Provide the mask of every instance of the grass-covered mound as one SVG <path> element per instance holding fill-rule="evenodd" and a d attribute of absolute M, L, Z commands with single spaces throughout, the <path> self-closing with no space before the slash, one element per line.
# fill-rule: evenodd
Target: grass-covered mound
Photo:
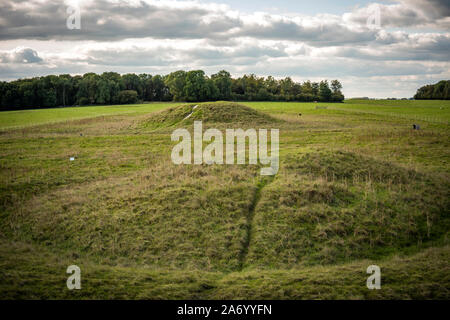
<path fill-rule="evenodd" d="M 435 175 L 429 175 L 386 162 L 348 152 L 313 152 L 284 158 L 279 175 L 271 184 L 265 187 L 257 207 L 254 221 L 252 242 L 246 264 L 268 268 L 279 267 L 283 268 L 301 265 L 332 264 L 362 258 L 381 258 L 406 249 L 442 241 L 450 227 L 449 211 L 450 203 L 448 196 L 449 182 Z"/>
<path fill-rule="evenodd" d="M 161 105 L 137 106 L 114 115 L 102 116 L 101 106 L 90 119 L 68 121 L 75 111 L 57 123 L 43 124 L 38 116 L 34 126 L 4 131 L 0 139 L 0 299 L 113 298 L 162 299 L 230 299 L 235 298 L 258 299 L 399 299 L 403 298 L 446 299 L 450 297 L 449 259 L 450 129 L 441 122 L 418 122 L 422 130 L 411 130 L 412 119 L 351 111 L 352 107 L 339 106 L 341 110 L 315 109 L 316 104 L 247 102 L 255 110 L 243 116 L 248 123 L 237 123 L 208 109 L 208 104 L 216 107 L 223 103 L 199 104 L 198 111 L 205 124 L 219 128 L 280 128 L 280 169 L 275 177 L 261 177 L 257 165 L 174 165 L 171 160 L 172 142 L 170 134 L 177 127 L 190 127 L 199 114 L 173 117 L 173 126 L 162 120 L 163 129 L 136 130 L 136 124 L 154 124 L 164 111 L 154 116 L 147 114 Z M 67 267 L 74 264 L 82 269 L 82 290 L 66 290 Z M 368 290 L 366 268 L 373 264 L 380 266 L 382 273 L 382 290 Z M 419 107 L 399 106 L 397 112 L 402 115 L 415 112 Z M 356 106 L 359 111 L 380 110 L 380 106 Z M 276 123 L 262 111 L 285 121 Z M 429 106 L 429 115 L 441 109 Z M 18 117 L 14 112 L 7 117 Z"/>
<path fill-rule="evenodd" d="M 86 257 L 103 265 L 141 266 L 145 265 L 169 269 L 238 270 L 241 263 L 240 258 L 246 238 L 247 216 L 256 191 L 253 181 L 257 171 L 255 167 L 235 166 L 230 167 L 224 166 L 191 167 L 174 165 L 167 160 L 159 159 L 158 164 L 125 177 L 114 177 L 57 188 L 33 198 L 18 211 L 8 211 L 0 217 L 0 227 L 4 235 L 12 239 L 41 244 L 58 252 L 68 251 L 76 257 Z"/>
<path fill-rule="evenodd" d="M 195 121 L 201 121 L 206 124 L 219 124 L 223 123 L 237 125 L 250 125 L 267 124 L 277 122 L 278 120 L 264 113 L 240 104 L 232 102 L 226 102 L 214 102 L 202 103 L 186 104 L 170 108 L 151 115 L 148 119 L 144 121 L 143 126 L 150 128 L 156 128 L 176 126 L 182 126 L 191 124 Z"/>

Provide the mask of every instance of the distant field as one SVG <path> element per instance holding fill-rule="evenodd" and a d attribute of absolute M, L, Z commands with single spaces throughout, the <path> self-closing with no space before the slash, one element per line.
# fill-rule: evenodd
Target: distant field
<path fill-rule="evenodd" d="M 0 112 L 0 129 L 24 127 L 34 125 L 50 123 L 95 117 L 122 114 L 139 114 L 146 113 L 162 109 L 171 105 L 178 105 L 175 103 L 153 103 L 149 104 L 106 106 L 67 107 L 65 108 L 40 109 L 30 110 L 10 111 Z"/>
<path fill-rule="evenodd" d="M 449 105 L 448 100 L 367 100 L 351 99 L 349 100 L 345 100 L 345 104 L 362 104 L 374 106 L 380 106 L 401 107 L 448 107 Z"/>
<path fill-rule="evenodd" d="M 295 113 L 302 109 L 306 114 L 309 113 L 317 114 L 323 112 L 329 114 L 332 110 L 356 113 L 366 113 L 375 115 L 399 117 L 407 119 L 443 123 L 449 123 L 450 119 L 450 102 L 445 100 L 427 101 L 381 100 L 347 100 L 343 103 L 301 103 L 265 102 L 248 102 L 243 104 L 251 106 L 259 110 L 280 113 Z M 317 105 L 321 108 L 327 107 L 327 111 L 316 110 Z"/>
<path fill-rule="evenodd" d="M 305 112 L 320 113 L 320 110 L 316 110 L 316 106 L 326 106 L 330 109 L 339 110 L 345 110 L 357 112 L 378 113 L 383 115 L 396 114 L 405 117 L 423 117 L 430 120 L 445 121 L 450 121 L 450 102 L 440 100 L 432 101 L 374 100 L 347 100 L 344 104 L 320 103 L 250 102 L 243 103 L 258 110 L 274 113 L 296 113 L 300 110 Z M 163 103 L 155 103 L 131 105 L 105 106 L 93 106 L 27 110 L 0 112 L 0 129 L 24 127 L 34 125 L 74 120 L 103 116 L 118 115 L 138 115 L 160 110 L 168 107 L 180 105 L 180 103 L 173 102 Z"/>
<path fill-rule="evenodd" d="M 193 116 L 204 120 L 204 128 L 280 128 L 280 170 L 274 178 L 259 176 L 259 165 L 174 165 L 170 157 L 173 144 L 169 136 L 176 127 L 192 128 L 192 119 L 184 119 L 191 106 L 181 107 L 170 113 L 166 110 L 181 103 L 157 103 L 127 106 L 103 106 L 0 112 L 0 299 L 72 299 L 77 298 L 122 299 L 450 299 L 450 209 L 450 101 L 352 101 L 339 104 L 321 103 L 243 102 L 252 109 L 223 103 L 201 104 Z M 73 264 L 80 266 L 82 273 L 82 291 L 66 290 L 66 267 Z M 382 274 L 382 290 L 368 290 L 366 268 L 372 264 L 380 265 Z M 412 130 L 412 123 L 420 124 L 421 130 Z"/>
<path fill-rule="evenodd" d="M 413 119 L 427 121 L 444 123 L 449 124 L 450 118 L 450 104 L 448 100 L 433 100 L 435 101 L 417 100 L 410 101 L 402 100 L 346 100 L 342 110 L 349 110 L 357 112 L 363 112 L 383 115 L 386 116 L 393 116 L 402 117 L 408 119 Z M 336 106 L 336 108 L 341 108 L 341 106 Z"/>

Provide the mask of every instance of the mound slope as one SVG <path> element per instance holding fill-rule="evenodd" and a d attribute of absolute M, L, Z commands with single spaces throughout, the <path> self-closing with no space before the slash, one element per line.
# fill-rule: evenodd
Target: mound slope
<path fill-rule="evenodd" d="M 344 151 L 316 151 L 300 155 L 289 155 L 282 160 L 280 173 L 275 180 L 262 191 L 261 200 L 256 208 L 253 228 L 254 234 L 247 261 L 247 266 L 257 266 L 261 268 L 289 268 L 308 265 L 344 263 L 355 259 L 379 259 L 415 246 L 422 247 L 443 242 L 450 225 L 448 210 L 450 203 L 448 197 L 449 183 L 439 176 L 431 175 L 372 158 Z"/>
<path fill-rule="evenodd" d="M 151 115 L 144 123 L 144 127 L 166 127 L 186 125 L 191 124 L 195 121 L 201 121 L 207 124 L 217 123 L 249 124 L 255 125 L 278 122 L 280 121 L 266 114 L 240 104 L 231 102 L 215 102 L 211 103 L 187 104 L 167 109 Z"/>

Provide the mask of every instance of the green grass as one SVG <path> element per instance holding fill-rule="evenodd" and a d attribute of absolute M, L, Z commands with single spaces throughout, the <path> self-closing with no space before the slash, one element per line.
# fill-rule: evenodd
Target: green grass
<path fill-rule="evenodd" d="M 345 100 L 345 105 L 354 105 L 352 104 L 364 105 L 367 107 L 375 106 L 378 107 L 382 106 L 389 107 L 411 108 L 440 108 L 440 107 L 448 109 L 449 105 L 448 101 L 444 100 L 366 100 L 352 99 L 350 100 Z"/>
<path fill-rule="evenodd" d="M 158 128 L 178 126 L 186 126 L 191 125 L 195 121 L 202 121 L 205 125 L 232 124 L 237 127 L 244 125 L 259 125 L 276 123 L 277 119 L 273 118 L 262 112 L 255 111 L 255 110 L 242 104 L 226 102 L 217 102 L 211 103 L 206 103 L 188 104 L 166 109 L 156 113 L 151 114 L 148 120 L 143 122 L 143 127 L 152 128 Z"/>
<path fill-rule="evenodd" d="M 450 122 L 450 109 L 448 101 L 438 100 L 429 101 L 379 100 L 346 100 L 345 103 L 295 103 L 273 102 L 247 102 L 246 105 L 253 107 L 259 110 L 282 114 L 303 112 L 306 114 L 329 114 L 333 112 L 339 114 L 345 113 L 378 115 L 382 118 L 391 117 L 398 117 L 410 120 L 449 124 Z M 316 107 L 323 108 L 325 109 L 316 109 Z"/>
<path fill-rule="evenodd" d="M 142 114 L 162 109 L 172 105 L 172 106 L 179 105 L 172 103 L 153 103 L 149 104 L 102 106 L 69 107 L 65 108 L 40 109 L 32 110 L 10 111 L 1 112 L 0 121 L 0 129 L 19 128 L 40 124 L 44 124 L 88 118 L 103 116 L 122 114 L 132 115 L 135 114 Z"/>
<path fill-rule="evenodd" d="M 353 112 L 369 113 L 379 115 L 391 117 L 400 117 L 413 120 L 420 121 L 420 120 L 428 122 L 450 124 L 450 109 L 448 101 L 436 100 L 427 101 L 419 100 L 408 101 L 402 100 L 371 100 L 367 101 L 363 100 L 349 100 L 342 106 L 334 106 L 335 109 Z"/>
<path fill-rule="evenodd" d="M 183 299 L 448 299 L 450 295 L 448 230 L 450 207 L 449 160 L 450 156 L 449 101 L 347 101 L 343 104 L 256 102 L 242 103 L 249 108 L 223 102 L 201 104 L 187 121 L 183 120 L 195 104 L 169 109 L 179 104 L 155 104 L 128 106 L 67 108 L 0 113 L 0 279 L 0 298 L 54 299 L 58 298 Z M 174 127 L 192 128 L 192 121 L 202 119 L 206 127 L 229 128 L 247 127 L 280 129 L 280 170 L 275 177 L 264 179 L 259 175 L 259 165 L 175 166 L 170 159 L 172 145 L 170 135 Z M 66 267 L 73 264 L 80 265 L 82 272 L 82 291 L 66 290 Z M 380 265 L 382 273 L 382 290 L 372 291 L 365 287 L 366 269 L 371 264 Z M 421 131 L 411 130 L 411 123 L 420 123 Z"/>

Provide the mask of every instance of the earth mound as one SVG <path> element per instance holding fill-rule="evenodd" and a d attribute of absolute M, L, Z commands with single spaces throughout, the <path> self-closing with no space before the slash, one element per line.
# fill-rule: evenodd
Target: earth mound
<path fill-rule="evenodd" d="M 167 127 L 192 124 L 195 121 L 201 121 L 207 124 L 218 123 L 229 123 L 247 125 L 254 125 L 274 123 L 280 121 L 266 114 L 240 104 L 231 102 L 210 102 L 206 103 L 201 103 L 187 104 L 163 110 L 160 112 L 152 114 L 145 122 L 144 126 L 157 128 L 162 127 Z"/>

